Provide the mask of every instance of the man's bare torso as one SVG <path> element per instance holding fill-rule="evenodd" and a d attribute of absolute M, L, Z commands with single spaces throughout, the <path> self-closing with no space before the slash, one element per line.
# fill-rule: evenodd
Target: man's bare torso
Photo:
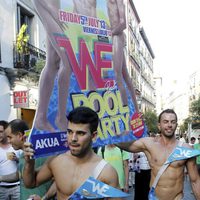
<path fill-rule="evenodd" d="M 181 161 L 176 161 L 170 164 L 170 165 L 165 171 L 159 180 L 158 184 L 156 188 L 156 193 L 158 198 L 164 200 L 168 200 L 181 199 L 182 197 L 184 172 L 185 160 Z M 154 180 L 160 168 L 167 159 L 168 157 L 176 146 L 177 142 L 171 145 L 166 147 L 162 142 L 161 138 L 159 137 L 157 138 L 147 138 L 147 140 L 145 140 L 145 144 L 147 147 L 148 151 L 146 150 L 145 152 L 149 161 L 150 161 L 150 165 L 152 170 L 151 175 L 151 181 L 150 185 L 152 186 Z"/>
<path fill-rule="evenodd" d="M 49 165 L 55 178 L 55 180 L 57 187 L 57 196 L 58 200 L 64 200 L 68 198 L 69 198 L 69 196 L 87 180 L 89 176 L 91 176 L 95 168 L 99 162 L 100 162 L 101 158 L 97 156 L 93 156 L 90 160 L 84 163 L 79 163 L 75 162 L 69 154 L 71 153 L 69 152 L 56 157 L 54 160 L 51 161 L 50 165 Z"/>

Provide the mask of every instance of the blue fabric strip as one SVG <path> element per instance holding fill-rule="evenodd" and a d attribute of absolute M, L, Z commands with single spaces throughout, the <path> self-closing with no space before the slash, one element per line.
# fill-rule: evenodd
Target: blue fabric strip
<path fill-rule="evenodd" d="M 122 192 L 122 191 L 117 189 L 102 182 L 92 177 L 89 177 L 75 192 L 71 195 L 69 199 L 71 200 L 86 199 L 96 199 L 110 197 L 110 198 L 117 197 L 126 197 L 130 196 L 130 194 Z"/>

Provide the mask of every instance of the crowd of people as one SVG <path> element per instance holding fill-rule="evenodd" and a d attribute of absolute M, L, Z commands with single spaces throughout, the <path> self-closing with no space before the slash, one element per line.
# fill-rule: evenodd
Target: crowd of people
<path fill-rule="evenodd" d="M 134 200 L 140 200 L 151 199 L 152 194 L 161 200 L 170 199 L 183 199 L 183 194 L 184 174 L 186 168 L 190 179 L 193 192 L 196 199 L 200 199 L 200 156 L 184 159 L 170 163 L 162 173 L 160 171 L 168 157 L 177 146 L 192 149 L 196 149 L 200 150 L 200 135 L 197 143 L 191 145 L 176 139 L 175 132 L 177 125 L 177 115 L 173 110 L 169 109 L 165 110 L 159 115 L 158 120 L 159 136 L 142 138 L 132 142 L 124 143 L 120 143 L 99 148 L 96 154 L 92 147 L 92 142 L 96 139 L 98 122 L 99 120 L 97 113 L 91 109 L 86 107 L 78 107 L 71 111 L 68 116 L 67 140 L 70 150 L 62 154 L 46 158 L 30 159 L 34 154 L 31 144 L 26 141 L 25 131 L 29 129 L 25 121 L 18 119 L 8 122 L 1 120 L 0 125 L 0 199 L 11 200 L 24 200 L 31 199 L 33 200 L 58 199 L 58 200 L 71 198 L 71 196 L 82 183 L 90 176 L 127 193 L 134 182 L 135 191 Z M 128 176 L 134 171 L 135 176 Z M 162 175 L 157 179 L 157 174 Z M 190 143 L 195 140 L 192 137 Z M 130 181 L 130 177 L 135 179 Z"/>
<path fill-rule="evenodd" d="M 30 130 L 26 122 L 20 119 L 16 119 L 9 122 L 9 123 L 3 120 L 0 121 L 0 200 L 25 200 L 29 199 L 36 200 L 44 199 L 45 196 L 51 197 L 55 196 L 55 193 L 52 193 L 53 181 L 49 181 L 38 187 L 31 189 L 24 186 L 22 174 L 23 174 L 24 162 L 23 152 L 24 144 L 26 140 L 25 131 Z M 36 167 L 41 167 L 47 158 L 37 158 L 36 161 Z"/>
<path fill-rule="evenodd" d="M 26 122 L 20 119 L 16 119 L 9 122 L 2 120 L 0 122 L 0 200 L 51 200 L 82 199 L 82 197 L 75 196 L 77 190 L 90 176 L 98 180 L 121 191 L 128 193 L 130 188 L 135 187 L 134 200 L 151 200 L 155 199 L 166 200 L 178 200 L 183 199 L 184 179 L 186 170 L 190 179 L 193 192 L 196 199 L 200 200 L 200 155 L 196 157 L 183 157 L 179 160 L 170 161 L 170 157 L 177 148 L 184 148 L 185 152 L 195 149 L 200 150 L 200 135 L 197 143 L 195 138 L 191 138 L 190 143 L 186 143 L 182 138 L 178 140 L 175 134 L 177 126 L 177 116 L 173 109 L 169 109 L 163 110 L 158 117 L 158 124 L 159 134 L 155 137 L 143 137 L 138 140 L 124 143 L 111 144 L 98 148 L 97 152 L 91 147 L 97 136 L 97 129 L 99 122 L 99 118 L 96 112 L 90 108 L 86 107 L 78 107 L 71 111 L 66 118 L 65 114 L 69 85 L 70 77 L 72 73 L 72 67 L 65 52 L 57 44 L 55 33 L 58 35 L 63 33 L 63 24 L 59 21 L 57 12 L 60 5 L 60 1 L 50 0 L 32 0 L 35 10 L 40 18 L 46 30 L 47 38 L 47 56 L 46 63 L 41 75 L 39 89 L 40 97 L 34 123 L 34 127 L 39 130 L 46 130 L 54 133 L 57 129 L 67 132 L 67 142 L 69 150 L 64 153 L 47 157 L 33 159 L 34 155 L 34 150 L 31 143 L 27 142 L 25 133 L 29 128 Z M 126 84 L 136 111 L 138 113 L 138 108 L 134 89 L 127 70 L 124 53 L 125 40 L 124 31 L 126 27 L 125 14 L 126 10 L 122 0 L 111 0 L 107 2 L 107 10 L 109 21 L 110 31 L 112 32 L 113 54 L 113 61 L 115 80 L 121 95 L 123 105 L 128 105 L 128 95 L 124 86 L 123 82 L 127 83 Z M 47 118 L 47 114 L 49 101 L 56 76 L 58 80 L 58 110 L 55 122 L 56 128 L 51 125 Z M 96 0 L 89 1 L 77 0 L 73 0 L 74 10 L 77 13 L 88 16 L 96 17 Z M 86 191 L 88 195 L 92 195 L 92 191 Z M 103 194 L 105 188 L 101 191 Z M 90 87 L 95 84 L 91 83 Z M 117 197 L 113 199 L 121 199 Z"/>

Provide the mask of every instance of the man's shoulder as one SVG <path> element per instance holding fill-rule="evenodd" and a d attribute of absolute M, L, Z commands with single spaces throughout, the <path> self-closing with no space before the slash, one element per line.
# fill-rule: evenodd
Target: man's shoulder
<path fill-rule="evenodd" d="M 59 162 L 60 164 L 66 161 L 67 160 L 66 157 L 65 153 L 61 154 L 48 157 L 45 162 L 46 165 L 47 163 L 47 165 L 52 167 L 55 168 L 59 168 L 60 167 Z"/>
<path fill-rule="evenodd" d="M 114 171 L 115 171 L 115 169 L 110 163 L 103 159 L 99 156 L 97 154 L 97 156 L 101 158 L 99 159 L 98 160 L 96 167 L 97 168 L 101 167 L 102 168 L 102 172 L 105 173 L 105 172 L 108 173 Z"/>
<path fill-rule="evenodd" d="M 140 139 L 137 141 L 143 142 L 145 144 L 150 144 L 154 143 L 159 142 L 158 138 L 156 137 L 145 137 Z"/>
<path fill-rule="evenodd" d="M 116 170 L 110 163 L 106 163 L 106 164 L 101 173 L 99 177 L 99 180 L 105 183 L 109 184 L 110 180 L 113 180 L 117 178 L 118 179 L 117 171 Z"/>

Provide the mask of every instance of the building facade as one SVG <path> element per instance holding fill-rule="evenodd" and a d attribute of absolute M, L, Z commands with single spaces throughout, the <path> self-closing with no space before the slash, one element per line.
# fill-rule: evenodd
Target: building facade
<path fill-rule="evenodd" d="M 37 61 L 45 59 L 45 33 L 42 25 L 33 8 L 30 0 L 18 0 L 14 1 L 0 0 L 0 84 L 0 119 L 8 120 L 9 121 L 15 118 L 21 118 L 26 120 L 29 124 L 31 126 L 38 100 L 38 83 L 39 73 L 37 73 L 36 66 L 38 66 Z M 28 43 L 24 47 L 23 51 L 20 52 L 17 45 L 17 36 L 23 24 L 28 25 L 24 33 L 29 36 Z M 22 40 L 18 40 L 19 44 Z M 25 100 L 27 104 L 23 104 Z"/>
<path fill-rule="evenodd" d="M 127 6 L 127 32 L 126 30 L 127 38 L 127 64 L 128 68 L 133 84 L 136 89 L 137 98 L 139 107 L 141 112 L 144 112 L 148 110 L 155 111 L 156 105 L 155 93 L 154 80 L 153 60 L 155 57 L 149 41 L 143 27 L 141 25 L 141 21 L 134 5 L 134 0 L 127 0 L 126 4 Z"/>

